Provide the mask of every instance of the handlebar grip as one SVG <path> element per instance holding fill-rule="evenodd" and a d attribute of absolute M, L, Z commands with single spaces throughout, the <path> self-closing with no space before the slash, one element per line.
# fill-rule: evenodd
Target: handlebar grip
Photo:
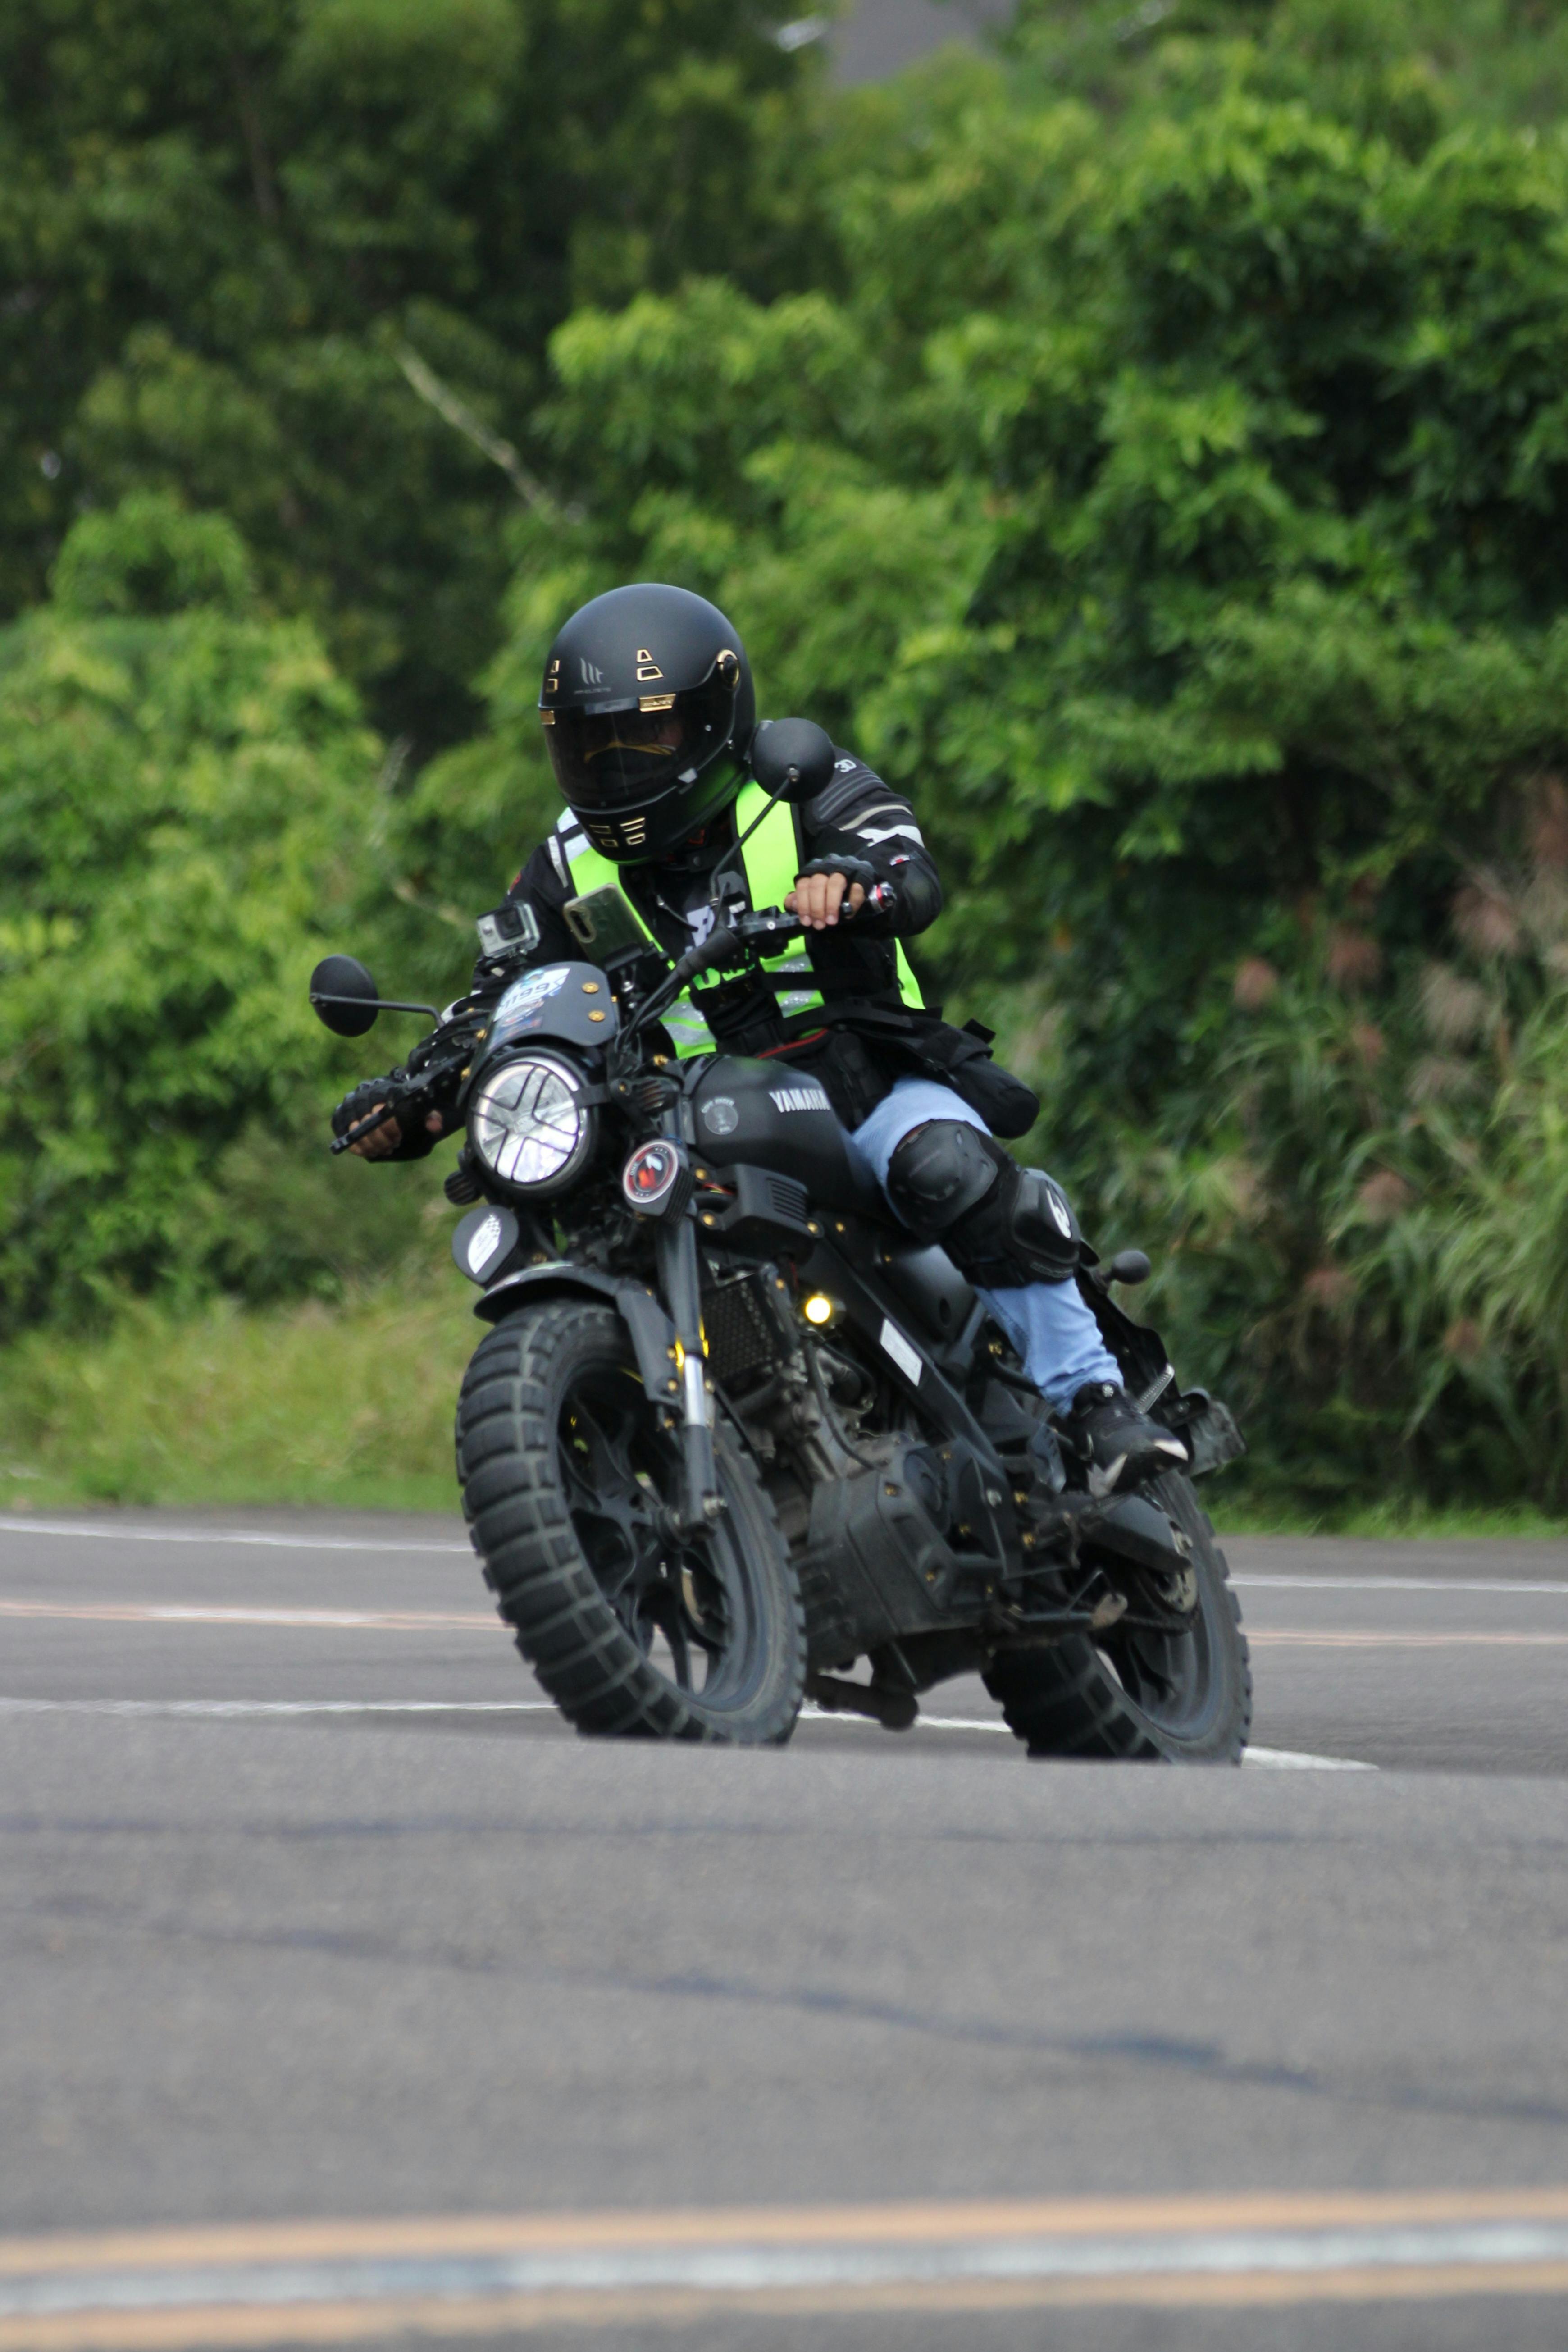
<path fill-rule="evenodd" d="M 409 1107 L 410 1097 L 389 1096 L 331 1141 L 330 1153 L 335 1156 L 343 1153 L 373 1133 L 391 1119 L 402 1121 Z"/>
<path fill-rule="evenodd" d="M 699 946 L 690 949 L 674 961 L 668 976 L 670 982 L 683 985 L 707 968 L 707 943 L 704 942 Z"/>
<path fill-rule="evenodd" d="M 683 984 L 710 969 L 721 969 L 733 961 L 739 945 L 735 930 L 727 924 L 715 927 L 706 939 L 687 950 L 672 967 L 671 979 Z"/>

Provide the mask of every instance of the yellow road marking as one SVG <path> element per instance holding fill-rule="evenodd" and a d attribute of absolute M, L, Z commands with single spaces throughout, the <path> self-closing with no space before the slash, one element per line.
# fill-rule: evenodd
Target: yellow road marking
<path fill-rule="evenodd" d="M 941 2242 L 1019 2236 L 1071 2237 L 1160 2231 L 1462 2224 L 1503 2221 L 1568 2221 L 1568 2186 L 1511 2190 L 1269 2192 L 967 2200 L 915 2200 L 862 2205 L 689 2208 L 204 2225 L 87 2234 L 54 2233 L 0 2239 L 0 2275 L 47 2268 L 74 2270 L 351 2258 L 748 2244 L 838 2245 Z"/>
<path fill-rule="evenodd" d="M 401 2332 L 482 2336 L 570 2326 L 596 2328 L 684 2325 L 727 2313 L 791 2317 L 1112 2306 L 1235 2308 L 1509 2295 L 1568 2295 L 1568 2262 L 1501 2241 L 1496 2260 L 1478 2259 L 1474 2239 L 1447 2257 L 1434 2231 L 1568 2224 L 1568 2187 L 1521 2190 L 1298 2193 L 906 2202 L 878 2205 L 449 2217 L 225 2225 L 0 2239 L 0 2352 L 241 2352 L 244 2347 L 361 2343 Z M 413 2275 L 405 2293 L 370 2275 L 361 2293 L 342 2293 L 350 2281 L 294 2282 L 298 2300 L 268 2300 L 266 2267 L 492 2257 L 605 2257 L 604 2284 L 455 2281 L 445 2294 Z M 630 2281 L 616 2257 L 761 2255 L 773 2249 L 772 2274 L 749 2286 L 716 2272 L 714 2283 Z M 933 2253 L 1023 2241 L 1043 2246 L 1038 2273 L 919 2275 Z M 910 2276 L 822 2277 L 823 2252 L 862 2250 L 882 2254 L 910 2249 Z M 1365 2236 L 1334 2246 L 1335 2232 L 1427 2232 L 1374 2252 Z M 789 2282 L 787 2258 L 816 2250 L 819 2276 Z M 56 2308 L 34 2313 L 17 2306 L 42 2283 Z M 1104 2268 L 1062 2267 L 1100 2241 Z"/>

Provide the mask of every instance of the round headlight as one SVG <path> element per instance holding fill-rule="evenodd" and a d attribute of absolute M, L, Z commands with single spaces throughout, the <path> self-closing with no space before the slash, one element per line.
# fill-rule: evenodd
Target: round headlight
<path fill-rule="evenodd" d="M 508 1059 L 482 1077 L 468 1108 L 469 1146 L 492 1179 L 512 1190 L 541 1195 L 563 1191 L 578 1177 L 593 1151 L 596 1123 L 594 1109 L 580 1103 L 583 1080 L 569 1063 L 541 1052 Z"/>

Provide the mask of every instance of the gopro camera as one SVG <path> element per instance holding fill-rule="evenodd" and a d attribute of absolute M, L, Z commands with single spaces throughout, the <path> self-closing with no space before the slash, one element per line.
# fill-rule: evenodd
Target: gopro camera
<path fill-rule="evenodd" d="M 493 911 L 478 917 L 476 925 L 483 954 L 492 961 L 508 961 L 531 953 L 538 945 L 539 934 L 538 920 L 530 907 L 508 900 Z"/>

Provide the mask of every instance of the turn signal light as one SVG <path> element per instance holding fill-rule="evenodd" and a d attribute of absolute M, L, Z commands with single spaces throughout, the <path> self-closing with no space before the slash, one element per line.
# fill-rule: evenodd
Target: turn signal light
<path fill-rule="evenodd" d="M 836 1302 L 825 1294 L 816 1293 L 808 1296 L 803 1302 L 801 1310 L 806 1320 L 815 1328 L 825 1328 L 831 1323 L 837 1311 Z"/>

